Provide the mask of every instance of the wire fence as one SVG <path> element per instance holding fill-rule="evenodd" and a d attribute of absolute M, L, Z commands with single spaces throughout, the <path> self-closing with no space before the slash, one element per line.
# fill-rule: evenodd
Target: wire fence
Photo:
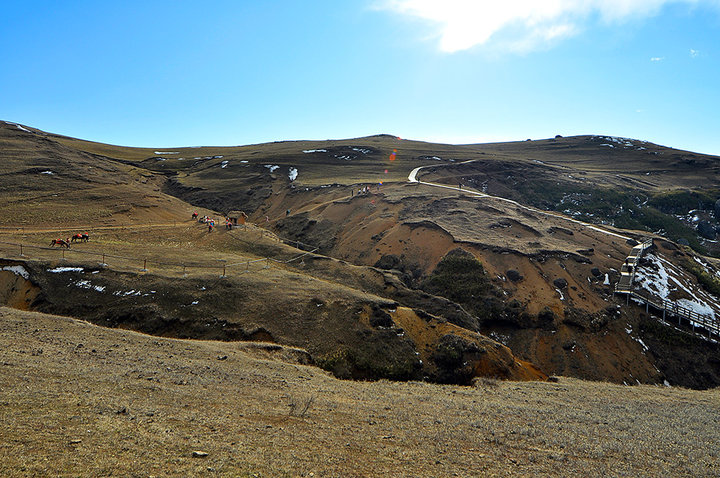
<path fill-rule="evenodd" d="M 218 258 L 199 261 L 195 260 L 181 261 L 163 260 L 150 253 L 144 255 L 126 254 L 105 251 L 89 250 L 72 247 L 53 245 L 45 246 L 22 242 L 0 241 L 0 251 L 5 259 L 26 260 L 42 260 L 50 262 L 65 262 L 90 267 L 111 268 L 115 270 L 141 273 L 154 272 L 184 277 L 192 273 L 217 273 L 221 278 L 231 274 L 237 275 L 269 268 L 272 265 L 289 264 L 299 261 L 311 254 L 317 252 L 319 248 L 294 240 L 281 238 L 273 233 L 262 228 L 253 227 L 249 228 L 245 225 L 232 227 L 236 230 L 240 230 L 249 233 L 256 231 L 259 238 L 267 237 L 295 248 L 303 252 L 287 259 L 281 259 L 266 257 L 238 260 L 237 256 L 229 258 Z M 233 235 L 234 239 L 241 240 Z"/>

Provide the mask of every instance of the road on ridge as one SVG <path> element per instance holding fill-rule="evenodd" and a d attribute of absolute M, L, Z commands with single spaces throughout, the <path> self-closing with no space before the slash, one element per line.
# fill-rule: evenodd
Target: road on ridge
<path fill-rule="evenodd" d="M 563 215 L 541 210 L 521 204 L 513 200 L 467 189 L 464 190 L 459 187 L 457 188 L 443 184 L 421 181 L 416 178 L 419 171 L 430 166 L 421 166 L 412 170 L 407 178 L 409 182 L 458 191 L 481 198 L 488 198 L 506 202 L 534 213 L 556 218 L 577 224 L 589 229 L 611 236 L 627 240 L 631 240 L 631 238 L 596 226 L 591 224 L 567 217 Z M 473 160 L 462 162 L 462 164 L 473 162 Z"/>

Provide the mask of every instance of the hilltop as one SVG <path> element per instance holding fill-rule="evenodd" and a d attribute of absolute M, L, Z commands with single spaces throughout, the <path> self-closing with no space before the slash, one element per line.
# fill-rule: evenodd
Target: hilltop
<path fill-rule="evenodd" d="M 720 383 L 720 356 L 716 344 L 616 298 L 612 288 L 635 241 L 654 236 L 655 253 L 677 267 L 677 283 L 689 291 L 709 289 L 703 297 L 677 294 L 672 299 L 695 300 L 711 314 L 720 313 L 716 292 L 718 261 L 698 254 L 716 254 L 714 204 L 718 197 L 720 158 L 617 137 L 585 136 L 499 144 L 441 145 L 382 135 L 346 140 L 280 142 L 237 147 L 131 148 L 87 142 L 8 123 L 0 124 L 4 174 L 10 186 L 3 191 L 6 241 L 44 247 L 57 234 L 90 228 L 92 241 L 74 246 L 66 259 L 76 268 L 56 272 L 60 253 L 37 249 L 22 259 L 14 246 L 6 246 L 3 284 L 9 284 L 6 302 L 38 311 L 68 315 L 101 324 L 175 337 L 270 341 L 306 349 L 314 362 L 339 377 L 470 383 L 478 376 L 541 380 L 552 374 L 629 383 L 666 383 L 707 389 Z M 247 213 L 248 227 L 210 232 L 190 219 L 191 212 L 219 217 L 235 209 Z M 91 253 L 119 256 L 103 267 Z M 419 167 L 418 180 L 448 187 L 408 182 L 408 174 Z M 6 268 L 24 266 L 28 279 Z"/>

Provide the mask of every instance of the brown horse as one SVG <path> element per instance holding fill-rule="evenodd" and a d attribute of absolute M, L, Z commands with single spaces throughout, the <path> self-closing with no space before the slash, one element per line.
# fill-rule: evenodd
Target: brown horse
<path fill-rule="evenodd" d="M 50 242 L 50 247 L 55 247 L 53 246 L 58 245 L 61 247 L 65 247 L 69 249 L 70 247 L 70 240 L 69 238 L 67 239 L 53 239 L 51 243 Z"/>
<path fill-rule="evenodd" d="M 78 240 L 82 242 L 88 242 L 89 240 L 89 235 L 86 233 L 76 233 L 78 234 L 74 234 L 71 238 L 71 242 L 74 242 Z"/>

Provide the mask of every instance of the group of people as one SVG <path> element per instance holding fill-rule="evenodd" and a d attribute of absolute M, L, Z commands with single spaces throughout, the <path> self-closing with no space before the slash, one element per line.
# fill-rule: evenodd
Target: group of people
<path fill-rule="evenodd" d="M 198 213 L 194 212 L 192 216 L 193 219 L 197 219 L 199 223 L 207 224 L 208 228 L 208 232 L 212 232 L 215 226 L 215 219 L 210 217 L 206 215 L 202 217 L 199 217 Z M 225 224 L 226 230 L 232 229 L 232 221 L 226 217 L 225 220 Z"/>
<path fill-rule="evenodd" d="M 369 194 L 371 193 L 371 186 L 365 186 L 360 188 L 357 192 L 357 196 Z M 351 189 L 351 197 L 354 196 L 354 189 Z M 380 183 L 378 183 L 377 186 L 378 192 L 380 188 Z"/>

